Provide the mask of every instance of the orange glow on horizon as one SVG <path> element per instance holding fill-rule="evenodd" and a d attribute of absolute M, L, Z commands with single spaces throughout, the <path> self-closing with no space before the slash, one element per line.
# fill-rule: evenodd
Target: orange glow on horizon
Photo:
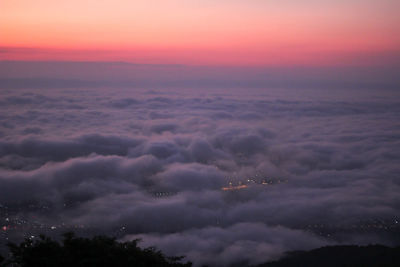
<path fill-rule="evenodd" d="M 265 1 L 224 0 L 208 1 L 151 0 L 147 1 L 109 0 L 95 1 L 5 0 L 0 5 L 3 13 L 0 19 L 0 60 L 60 60 L 123 61 L 143 63 L 209 64 L 244 65 L 265 65 L 300 64 L 313 65 L 336 64 L 366 64 L 367 59 L 352 61 L 363 56 L 382 54 L 387 55 L 391 53 L 397 57 L 399 53 L 400 41 L 399 20 L 395 11 L 400 4 L 393 0 L 374 1 L 370 0 L 361 1 L 357 0 L 331 2 L 307 0 L 301 4 L 297 3 Z"/>

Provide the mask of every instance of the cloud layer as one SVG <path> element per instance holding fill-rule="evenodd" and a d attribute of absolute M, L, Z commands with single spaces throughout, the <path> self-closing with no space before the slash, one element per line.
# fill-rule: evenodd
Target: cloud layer
<path fill-rule="evenodd" d="M 287 250 L 306 249 L 334 243 L 366 243 L 370 242 L 399 243 L 396 238 L 370 231 L 361 233 L 350 227 L 372 220 L 396 221 L 400 210 L 400 128 L 397 122 L 400 117 L 399 93 L 392 90 L 320 90 L 237 89 L 169 90 L 80 88 L 76 89 L 32 89 L 2 90 L 0 101 L 0 204 L 18 208 L 17 216 L 39 221 L 45 225 L 83 225 L 89 229 L 98 229 L 103 233 L 115 233 L 115 229 L 123 229 L 120 236 L 125 239 L 141 237 L 144 245 L 154 245 L 171 255 L 185 255 L 197 264 L 230 264 L 236 262 L 258 263 L 279 257 Z M 25 203 L 40 203 L 49 207 L 46 212 L 29 210 Z M 319 234 L 314 225 L 332 229 L 328 234 Z"/>

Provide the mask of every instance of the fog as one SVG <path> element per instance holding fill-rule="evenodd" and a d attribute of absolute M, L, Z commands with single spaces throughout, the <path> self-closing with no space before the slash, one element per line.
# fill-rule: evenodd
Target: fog
<path fill-rule="evenodd" d="M 398 235 L 391 235 L 400 213 L 400 92 L 392 87 L 361 86 L 340 88 L 336 86 L 265 87 L 217 86 L 197 87 L 194 82 L 189 87 L 133 86 L 70 87 L 66 86 L 35 86 L 20 79 L 22 86 L 0 89 L 0 205 L 18 210 L 7 217 L 34 221 L 49 230 L 52 225 L 62 229 L 78 225 L 85 229 L 95 229 L 99 233 L 114 235 L 118 231 L 119 240 L 142 239 L 141 246 L 155 246 L 169 255 L 184 255 L 196 265 L 227 265 L 239 262 L 255 264 L 279 258 L 285 251 L 314 248 L 330 244 L 399 244 Z M 39 203 L 46 206 L 46 211 L 30 208 L 27 203 Z M 29 236 L 42 230 L 25 228 Z M 372 224 L 381 225 L 369 229 L 361 227 Z M 8 225 L 2 212 L 1 224 Z M 334 230 L 324 232 L 323 227 Z"/>

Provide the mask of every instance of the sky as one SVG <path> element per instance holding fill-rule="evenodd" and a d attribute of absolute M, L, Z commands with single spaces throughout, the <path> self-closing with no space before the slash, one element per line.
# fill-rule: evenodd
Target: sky
<path fill-rule="evenodd" d="M 117 1 L 105 0 L 98 1 L 4 0 L 0 4 L 2 12 L 0 18 L 0 60 L 122 61 L 149 64 L 226 65 L 232 66 L 299 65 L 383 65 L 398 62 L 400 42 L 399 18 L 397 12 L 400 6 L 397 0 L 352 0 L 324 1 L 308 0 L 303 1 L 219 0 L 214 1 L 182 0 Z"/>

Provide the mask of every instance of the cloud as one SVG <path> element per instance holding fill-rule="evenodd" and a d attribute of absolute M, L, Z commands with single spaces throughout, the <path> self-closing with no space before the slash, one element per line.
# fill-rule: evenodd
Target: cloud
<path fill-rule="evenodd" d="M 161 173 L 155 178 L 160 186 L 180 191 L 185 190 L 201 190 L 210 189 L 219 190 L 224 184 L 225 180 L 222 173 L 214 166 L 207 166 L 200 164 L 195 163 L 187 164 L 172 164 L 165 172 Z"/>
<path fill-rule="evenodd" d="M 277 259 L 283 252 L 288 251 L 302 249 L 310 249 L 329 244 L 328 242 L 313 235 L 296 230 L 292 230 L 281 226 L 270 227 L 260 223 L 238 223 L 226 228 L 216 227 L 209 227 L 165 235 L 149 234 L 126 236 L 123 240 L 130 240 L 139 238 L 143 240 L 140 244 L 145 247 L 151 245 L 155 245 L 170 255 L 186 255 L 187 259 L 195 263 L 195 266 L 210 265 L 212 266 L 217 265 L 229 266 L 231 264 L 256 264 Z"/>
<path fill-rule="evenodd" d="M 162 123 L 160 124 L 156 124 L 151 126 L 150 129 L 151 132 L 157 133 L 159 134 L 165 132 L 175 132 L 179 126 L 177 124 L 173 123 Z"/>
<path fill-rule="evenodd" d="M 154 245 L 172 255 L 186 255 L 197 264 L 226 265 L 237 262 L 257 263 L 279 257 L 287 250 L 313 248 L 326 244 L 379 242 L 398 245 L 399 239 L 391 233 L 400 210 L 399 189 L 400 129 L 396 124 L 400 111 L 396 91 L 343 91 L 268 89 L 261 90 L 217 89 L 210 90 L 138 89 L 73 88 L 53 90 L 43 89 L 2 90 L 0 121 L 0 203 L 10 208 L 12 217 L 40 223 L 46 229 L 53 225 L 82 226 L 88 231 L 128 238 L 143 237 L 143 245 Z M 47 209 L 31 208 L 39 206 Z"/>
<path fill-rule="evenodd" d="M 110 136 L 104 136 L 96 134 L 92 134 L 90 135 L 85 135 L 67 141 L 65 140 L 42 140 L 31 137 L 25 138 L 18 142 L 0 142 L 0 156 L 14 155 L 30 159 L 44 160 L 42 162 L 53 161 L 62 161 L 70 158 L 90 155 L 93 153 L 105 155 L 127 155 L 129 150 L 141 143 L 141 139 Z"/>
<path fill-rule="evenodd" d="M 126 108 L 139 103 L 139 101 L 135 99 L 131 98 L 125 98 L 123 99 L 119 99 L 115 100 L 110 103 L 110 106 L 116 108 Z"/>

